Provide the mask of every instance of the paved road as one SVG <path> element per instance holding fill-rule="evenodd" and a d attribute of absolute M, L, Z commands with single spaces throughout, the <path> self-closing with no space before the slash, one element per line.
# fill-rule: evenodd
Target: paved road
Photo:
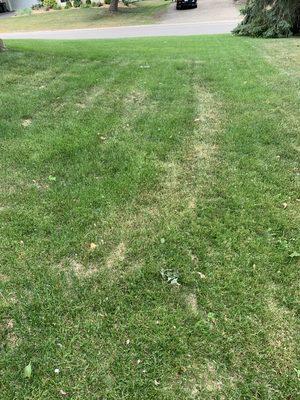
<path fill-rule="evenodd" d="M 171 4 L 170 8 L 164 18 L 157 24 L 149 25 L 129 26 L 106 28 L 101 28 L 62 30 L 50 31 L 24 32 L 0 34 L 2 39 L 55 39 L 59 40 L 98 39 L 121 38 L 143 37 L 166 36 L 182 36 L 206 34 L 214 34 L 229 33 L 237 24 L 240 18 L 237 9 L 234 5 L 232 0 L 198 0 L 198 9 L 175 11 L 175 4 Z"/>
<path fill-rule="evenodd" d="M 0 20 L 3 19 L 5 19 L 16 15 L 16 13 L 14 12 L 7 12 L 3 13 L 0 13 Z"/>

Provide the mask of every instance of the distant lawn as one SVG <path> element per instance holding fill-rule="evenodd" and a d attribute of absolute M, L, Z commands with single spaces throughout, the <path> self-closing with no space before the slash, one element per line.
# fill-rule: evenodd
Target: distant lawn
<path fill-rule="evenodd" d="M 83 8 L 53 11 L 34 14 L 27 16 L 18 16 L 0 20 L 0 32 L 34 31 L 45 30 L 91 28 L 143 24 L 149 24 L 157 21 L 161 15 L 167 8 L 170 2 L 163 0 L 144 0 L 127 7 L 120 3 L 119 13 L 115 14 L 109 13 L 108 6 L 97 8 Z"/>
<path fill-rule="evenodd" d="M 7 400 L 34 400 L 67 398 L 74 400 L 143 400 L 298 399 L 300 370 L 299 355 L 299 204 L 300 48 L 298 39 L 272 41 L 216 36 L 201 37 L 72 42 L 8 41 L 9 51 L 0 55 L 0 247 L 1 311 L 0 398 Z M 26 382 L 22 370 L 30 361 L 32 365 L 32 378 Z M 167 275 L 174 281 L 167 284 Z"/>

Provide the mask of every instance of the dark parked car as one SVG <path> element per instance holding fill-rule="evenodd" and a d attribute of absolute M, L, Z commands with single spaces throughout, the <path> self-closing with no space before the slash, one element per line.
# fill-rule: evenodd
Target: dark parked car
<path fill-rule="evenodd" d="M 8 10 L 6 2 L 4 2 L 0 0 L 0 13 L 8 12 L 10 10 Z"/>
<path fill-rule="evenodd" d="M 176 0 L 176 9 L 179 10 L 185 8 L 197 8 L 197 0 Z"/>

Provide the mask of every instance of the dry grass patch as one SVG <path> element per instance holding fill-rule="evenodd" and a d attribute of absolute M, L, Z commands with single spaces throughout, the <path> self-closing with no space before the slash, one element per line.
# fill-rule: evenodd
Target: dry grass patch
<path fill-rule="evenodd" d="M 129 210 L 114 210 L 115 215 L 113 228 L 117 225 L 127 243 L 131 243 L 133 237 L 140 237 L 141 247 L 144 240 L 149 242 L 149 237 L 155 237 L 157 230 L 157 226 L 164 222 L 168 225 L 168 229 L 175 229 L 183 218 L 194 219 L 197 206 L 196 199 L 201 198 L 201 194 L 208 183 L 207 176 L 213 170 L 217 152 L 217 146 L 213 144 L 216 133 L 220 133 L 221 125 L 217 116 L 221 114 L 221 102 L 217 101 L 206 89 L 197 87 L 197 103 L 202 104 L 197 111 L 197 115 L 201 115 L 204 122 L 197 122 L 191 135 L 180 149 L 170 155 L 167 161 L 159 163 L 160 169 L 164 171 L 158 189 L 153 193 L 144 193 L 131 204 Z M 109 270 L 114 270 L 118 264 L 124 261 L 126 254 L 129 250 L 123 241 L 110 253 L 105 263 Z M 192 294 L 189 300 L 191 308 L 196 311 L 195 298 Z M 136 263 L 136 260 L 130 260 L 127 267 L 128 273 Z M 191 263 L 197 264 L 198 260 L 196 255 L 191 255 Z"/>
<path fill-rule="evenodd" d="M 268 339 L 269 347 L 273 357 L 274 367 L 281 373 L 285 373 L 289 371 L 297 361 L 297 355 L 299 340 L 299 329 L 298 329 L 295 317 L 289 310 L 279 305 L 275 298 L 270 298 L 267 304 L 267 315 L 269 319 L 268 323 L 269 327 L 268 332 L 269 332 Z"/>
<path fill-rule="evenodd" d="M 114 248 L 108 257 L 106 261 L 106 265 L 108 269 L 113 269 L 117 267 L 117 265 L 123 261 L 124 261 L 126 253 L 126 246 L 124 242 L 122 242 L 115 248 Z"/>
<path fill-rule="evenodd" d="M 300 73 L 300 38 L 292 38 L 288 40 L 276 40 L 264 41 L 262 45 L 263 55 L 267 60 L 281 70 L 285 74 L 290 78 L 296 79 L 299 83 Z"/>
<path fill-rule="evenodd" d="M 4 283 L 10 280 L 9 276 L 4 274 L 0 273 L 0 282 L 3 283 Z"/>
<path fill-rule="evenodd" d="M 189 399 L 201 400 L 203 398 L 226 400 L 228 397 L 226 393 L 228 389 L 233 389 L 237 383 L 238 378 L 229 376 L 225 370 L 225 372 L 219 369 L 216 363 L 211 361 L 205 361 L 202 367 L 197 364 L 192 364 L 188 367 L 187 372 L 188 374 L 183 383 L 185 388 L 186 393 Z"/>
<path fill-rule="evenodd" d="M 191 293 L 186 296 L 186 302 L 188 309 L 191 313 L 191 314 L 196 315 L 198 314 L 198 309 L 199 311 L 197 297 L 194 293 Z"/>
<path fill-rule="evenodd" d="M 98 100 L 103 96 L 105 92 L 105 88 L 102 86 L 93 86 L 87 90 L 83 93 L 80 94 L 80 101 L 76 104 L 78 108 L 84 109 L 87 108 L 93 107 Z"/>
<path fill-rule="evenodd" d="M 70 265 L 75 275 L 80 278 L 85 278 L 93 275 L 98 272 L 98 268 L 94 266 L 90 265 L 87 267 L 82 264 L 82 263 L 75 260 L 69 260 Z"/>
<path fill-rule="evenodd" d="M 0 326 L 1 333 L 4 338 L 4 343 L 2 344 L 6 344 L 9 349 L 13 349 L 19 345 L 20 344 L 20 340 L 16 334 L 14 330 L 14 326 L 15 324 L 13 320 L 11 319 L 6 319 Z"/>
<path fill-rule="evenodd" d="M 194 152 L 195 156 L 201 159 L 207 160 L 207 161 L 211 159 L 216 154 L 217 150 L 217 146 L 212 144 L 202 143 L 195 145 Z"/>
<path fill-rule="evenodd" d="M 134 89 L 124 97 L 124 106 L 128 108 L 128 112 L 132 106 L 136 106 L 140 107 L 144 104 L 146 103 L 147 95 L 148 94 L 144 91 L 139 89 Z"/>
<path fill-rule="evenodd" d="M 71 258 L 67 258 L 59 263 L 57 267 L 59 271 L 63 271 L 64 274 L 66 274 L 68 283 L 71 284 L 72 279 L 70 279 L 74 276 L 75 276 L 80 279 L 82 279 L 90 277 L 96 274 L 99 270 L 99 269 L 96 265 L 89 263 L 83 263 L 75 259 Z"/>

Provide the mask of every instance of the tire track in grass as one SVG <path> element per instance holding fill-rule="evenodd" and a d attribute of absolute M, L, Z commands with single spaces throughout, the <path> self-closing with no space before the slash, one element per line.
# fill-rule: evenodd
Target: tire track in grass
<path fill-rule="evenodd" d="M 194 130 L 184 138 L 182 147 L 173 151 L 165 161 L 159 161 L 163 174 L 157 190 L 149 193 L 143 193 L 140 197 L 116 214 L 110 225 L 112 230 L 118 230 L 112 235 L 118 238 L 118 242 L 122 244 L 126 243 L 126 254 L 121 259 L 116 256 L 113 270 L 109 268 L 103 275 L 110 283 L 112 290 L 117 286 L 126 286 L 128 281 L 141 286 L 140 293 L 135 293 L 135 301 L 124 323 L 131 332 L 132 339 L 138 341 L 139 335 L 147 336 L 151 331 L 146 319 L 142 327 L 140 321 L 140 309 L 147 307 L 149 315 L 155 315 L 162 301 L 165 308 L 161 315 L 162 321 L 166 317 L 165 312 L 174 316 L 174 324 L 195 323 L 199 318 L 209 321 L 208 311 L 202 303 L 202 299 L 198 300 L 203 282 L 198 273 L 201 268 L 197 255 L 198 238 L 188 240 L 177 246 L 172 237 L 175 233 L 185 236 L 191 231 L 190 226 L 201 223 L 196 213 L 200 202 L 209 202 L 213 184 L 213 172 L 218 159 L 218 135 L 222 135 L 222 102 L 207 89 L 197 84 L 194 88 L 195 112 L 193 124 Z M 216 366 L 210 367 L 213 372 L 208 373 L 206 369 L 197 368 L 194 363 L 203 362 L 212 365 L 210 360 L 189 359 L 187 352 L 186 354 L 174 359 L 175 366 L 177 362 L 187 368 L 183 380 L 177 377 L 177 367 L 164 364 L 164 384 L 156 390 L 166 394 L 175 390 L 180 392 L 182 396 L 194 396 L 199 390 L 198 380 L 202 382 L 203 388 L 210 393 L 220 393 L 223 384 L 220 380 L 232 384 L 233 379 L 224 373 L 217 376 Z M 164 288 L 160 282 L 160 267 L 169 267 L 175 257 L 183 260 L 183 265 L 177 265 L 180 271 L 182 285 L 178 289 Z M 158 300 L 151 305 L 147 305 L 147 291 L 151 289 Z M 122 347 L 115 346 L 116 357 L 122 365 Z M 188 328 L 180 339 L 189 343 Z M 166 251 L 161 243 L 162 237 L 166 237 L 166 245 L 171 247 Z M 195 367 L 198 374 L 197 382 L 194 379 Z M 168 321 L 164 329 L 171 329 Z M 145 281 L 152 280 L 145 288 Z M 177 316 L 173 307 L 177 304 Z M 116 315 L 116 322 L 122 325 Z M 107 262 L 112 258 L 110 253 Z M 167 344 L 166 352 L 170 351 Z M 120 245 L 115 245 L 118 250 Z"/>

